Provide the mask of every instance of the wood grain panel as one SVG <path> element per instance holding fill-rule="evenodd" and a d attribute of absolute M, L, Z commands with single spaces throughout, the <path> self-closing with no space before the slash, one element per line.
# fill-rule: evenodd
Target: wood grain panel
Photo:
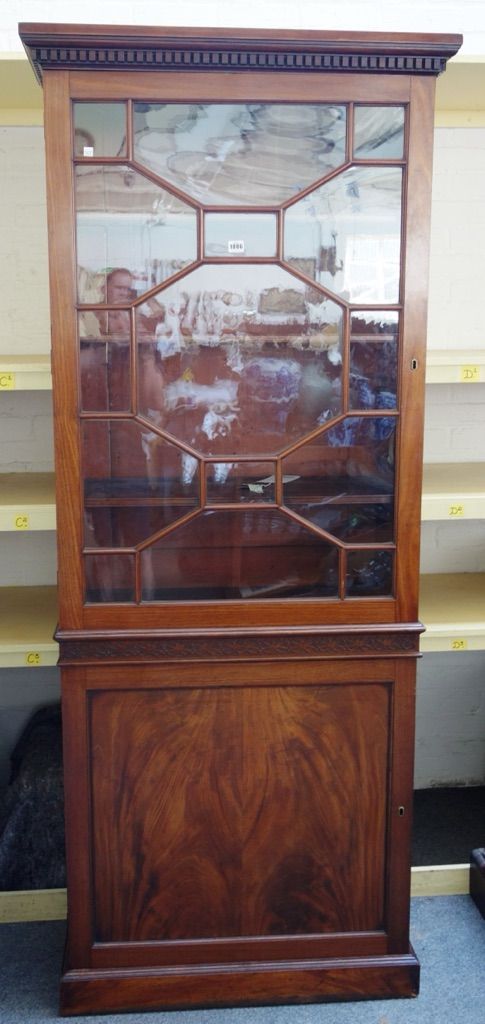
<path fill-rule="evenodd" d="M 389 691 L 385 684 L 351 685 L 346 686 L 219 689 L 96 693 L 91 696 L 91 728 L 96 936 L 98 941 L 184 940 L 217 937 L 293 935 L 376 930 L 383 927 L 386 799 L 388 755 Z"/>

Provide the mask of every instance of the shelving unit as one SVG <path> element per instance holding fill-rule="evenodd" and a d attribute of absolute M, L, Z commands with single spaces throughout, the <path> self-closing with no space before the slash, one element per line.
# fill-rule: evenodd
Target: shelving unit
<path fill-rule="evenodd" d="M 434 652 L 451 651 L 455 652 L 485 650 L 485 574 L 434 574 L 421 576 L 421 590 L 420 617 L 426 627 L 426 632 L 421 636 L 421 652 Z"/>
<path fill-rule="evenodd" d="M 424 469 L 422 504 L 422 521 L 438 520 L 457 521 L 464 519 L 485 519 L 485 464 L 478 463 L 425 464 Z"/>
<path fill-rule="evenodd" d="M 0 355 L 0 392 L 19 390 L 50 390 L 52 386 L 50 359 L 49 355 L 22 355 L 16 356 Z"/>
<path fill-rule="evenodd" d="M 479 350 L 432 350 L 427 351 L 426 368 L 426 384 L 454 384 L 458 383 L 471 384 L 485 383 L 485 349 Z"/>
<path fill-rule="evenodd" d="M 24 531 L 55 530 L 56 526 L 55 503 L 55 482 L 53 473 L 16 474 L 4 474 L 0 476 L 0 491 L 1 495 L 0 512 L 0 531 Z"/>
<path fill-rule="evenodd" d="M 57 616 L 57 598 L 56 587 L 40 586 L 42 587 L 4 587 L 0 589 L 0 668 L 52 666 L 56 664 L 58 656 L 58 645 L 52 638 L 56 626 Z"/>
<path fill-rule="evenodd" d="M 476 651 L 485 650 L 485 575 L 459 574 L 422 576 L 420 617 L 427 628 L 420 642 L 422 653 Z M 56 665 L 58 649 L 52 638 L 57 616 L 55 587 L 0 588 L 0 668 Z M 485 519 L 485 465 L 471 464 L 425 465 L 422 510 L 423 521 L 454 521 L 457 528 L 466 520 Z M 0 475 L 0 531 L 55 530 L 54 482 L 52 474 Z M 485 58 L 456 58 L 450 64 L 446 75 L 438 79 L 435 124 L 442 127 L 485 126 L 484 92 Z M 2 125 L 42 125 L 42 93 L 35 80 L 24 54 L 0 54 L 0 82 L 2 98 Z M 485 384 L 485 348 L 458 351 L 430 349 L 427 355 L 426 380 L 428 384 Z M 0 391 L 51 390 L 50 355 L 0 355 Z M 65 915 L 65 892 L 1 894 L 0 901 L 0 920 L 45 919 Z M 443 886 L 443 868 L 432 868 L 436 878 L 432 886 L 425 869 L 413 869 L 413 894 L 428 895 Z M 460 870 L 460 889 L 454 880 L 450 892 L 468 892 L 468 867 L 454 865 L 454 871 Z M 32 910 L 15 916 L 22 901 L 33 904 Z M 16 516 L 28 516 L 28 526 L 14 524 Z"/>

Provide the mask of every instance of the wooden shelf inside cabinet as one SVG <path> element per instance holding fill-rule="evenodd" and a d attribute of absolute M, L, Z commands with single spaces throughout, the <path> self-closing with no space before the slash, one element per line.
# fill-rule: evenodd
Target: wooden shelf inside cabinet
<path fill-rule="evenodd" d="M 2 355 L 0 359 L 0 392 L 18 390 L 51 390 L 52 386 L 50 359 L 50 355 Z"/>
<path fill-rule="evenodd" d="M 427 630 L 421 637 L 421 652 L 485 650 L 485 574 L 466 574 L 436 574 L 422 576 L 420 584 L 420 618 Z"/>
<path fill-rule="evenodd" d="M 424 466 L 422 505 L 422 520 L 442 520 L 481 519 L 485 518 L 485 463 L 454 463 L 452 464 L 430 464 Z"/>
<path fill-rule="evenodd" d="M 56 665 L 58 656 L 58 645 L 53 639 L 57 618 L 57 588 L 52 586 L 12 587 L 0 589 L 0 668 L 9 667 L 34 667 Z"/>
<path fill-rule="evenodd" d="M 1 474 L 0 479 L 0 531 L 26 531 L 55 530 L 56 526 L 54 473 L 37 473 L 21 474 L 14 474 Z"/>
<path fill-rule="evenodd" d="M 473 384 L 485 382 L 485 350 L 464 350 L 460 351 L 428 350 L 426 360 L 426 383 L 466 383 Z"/>

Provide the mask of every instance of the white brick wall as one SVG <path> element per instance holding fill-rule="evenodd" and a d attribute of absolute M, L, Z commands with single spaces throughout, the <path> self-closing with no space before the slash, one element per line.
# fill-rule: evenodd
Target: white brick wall
<path fill-rule="evenodd" d="M 445 653 L 426 655 L 418 664 L 417 697 L 415 788 L 424 788 L 436 785 L 483 785 L 485 781 L 485 652 L 469 652 L 465 654 L 457 653 Z"/>
<path fill-rule="evenodd" d="M 315 0 L 264 0 L 233 0 L 230 4 L 223 0 L 164 0 L 163 5 L 157 0 L 111 0 L 73 0 L 67 5 L 61 0 L 3 0 L 4 14 L 0 31 L 0 50 L 20 49 L 17 31 L 17 21 L 48 21 L 115 24 L 192 25 L 292 28 L 343 30 L 438 32 L 463 32 L 465 36 L 463 52 L 483 54 L 485 50 L 485 10 L 482 0 L 409 0 L 404 4 L 399 0 Z"/>
<path fill-rule="evenodd" d="M 43 140 L 43 129 L 38 127 L 0 127 L 0 222 L 2 226 L 0 233 L 0 307 L 2 311 L 0 331 L 0 351 L 14 353 L 44 353 L 50 350 L 50 331 L 47 266 L 47 237 Z"/>
<path fill-rule="evenodd" d="M 435 130 L 432 206 L 428 336 L 428 347 L 437 349 L 482 348 L 485 344 L 483 305 L 483 283 L 485 279 L 485 128 L 440 128 Z"/>

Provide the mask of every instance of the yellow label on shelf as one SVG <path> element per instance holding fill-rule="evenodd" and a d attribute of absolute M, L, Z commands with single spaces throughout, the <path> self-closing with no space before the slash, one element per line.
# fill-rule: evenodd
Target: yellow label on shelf
<path fill-rule="evenodd" d="M 460 371 L 460 377 L 461 381 L 466 382 L 478 382 L 480 379 L 480 367 L 476 365 L 470 365 L 462 365 Z"/>
<path fill-rule="evenodd" d="M 467 643 L 466 639 L 455 639 L 451 641 L 451 649 L 459 651 L 460 650 L 467 650 Z"/>
<path fill-rule="evenodd" d="M 463 517 L 465 514 L 465 509 L 463 504 L 453 504 L 449 506 L 448 516 L 452 518 Z"/>
<path fill-rule="evenodd" d="M 0 372 L 0 390 L 11 390 L 15 389 L 16 385 L 16 378 L 14 373 Z"/>
<path fill-rule="evenodd" d="M 16 515 L 14 521 L 15 529 L 20 530 L 27 530 L 29 527 L 29 519 L 28 515 Z"/>
<path fill-rule="evenodd" d="M 37 666 L 41 664 L 41 656 L 39 652 L 31 651 L 26 654 L 26 664 L 30 666 Z"/>

